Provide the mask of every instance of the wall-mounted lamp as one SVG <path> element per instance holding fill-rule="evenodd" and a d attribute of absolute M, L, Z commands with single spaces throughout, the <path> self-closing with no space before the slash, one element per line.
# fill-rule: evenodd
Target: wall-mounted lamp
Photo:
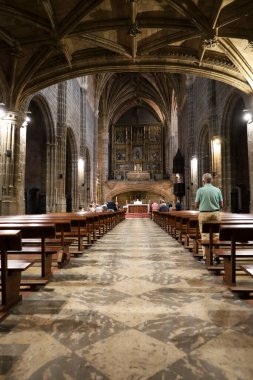
<path fill-rule="evenodd" d="M 212 176 L 215 177 L 221 172 L 221 140 L 219 136 L 213 136 L 213 137 L 211 140 L 211 149 L 212 167 Z"/>
<path fill-rule="evenodd" d="M 5 117 L 6 113 L 6 112 L 5 104 L 4 103 L 0 103 L 0 119 Z"/>
<path fill-rule="evenodd" d="M 29 111 L 28 112 L 27 110 L 26 115 L 22 124 L 22 127 L 27 127 L 29 122 L 31 121 L 31 119 L 29 115 L 30 114 L 32 113 Z"/>
<path fill-rule="evenodd" d="M 243 112 L 243 117 L 244 121 L 246 121 L 248 123 L 252 123 L 253 121 L 253 116 L 251 111 L 247 109 L 245 109 L 241 112 Z"/>

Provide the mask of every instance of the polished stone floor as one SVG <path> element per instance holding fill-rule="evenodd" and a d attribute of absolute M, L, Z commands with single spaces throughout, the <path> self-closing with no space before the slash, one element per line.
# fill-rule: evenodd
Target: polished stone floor
<path fill-rule="evenodd" d="M 0 379 L 17 380 L 77 379 L 84 380 L 181 380 L 207 380 L 211 379 L 224 380 L 253 380 L 253 307 L 232 295 L 222 283 L 221 278 L 210 273 L 181 246 L 149 219 L 128 219 L 121 223 L 89 249 L 82 257 L 74 258 L 68 266 L 54 272 L 53 280 L 44 288 L 25 297 L 21 303 L 12 309 L 10 314 L 0 325 Z"/>

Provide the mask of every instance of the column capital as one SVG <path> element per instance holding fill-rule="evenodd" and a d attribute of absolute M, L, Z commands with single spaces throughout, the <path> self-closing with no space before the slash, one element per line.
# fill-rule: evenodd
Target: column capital
<path fill-rule="evenodd" d="M 20 127 L 24 126 L 23 127 L 27 126 L 28 122 L 28 117 L 27 113 L 28 112 L 7 110 L 5 116 L 0 119 L 1 123 Z"/>

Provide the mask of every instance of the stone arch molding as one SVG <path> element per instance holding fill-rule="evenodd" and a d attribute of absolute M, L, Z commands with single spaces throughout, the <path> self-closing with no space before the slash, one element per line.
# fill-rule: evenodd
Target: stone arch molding
<path fill-rule="evenodd" d="M 139 0 L 123 1 L 121 7 L 110 0 L 64 0 L 64 8 L 57 0 L 31 2 L 30 0 L 20 2 L 2 2 L 0 9 L 0 23 L 3 31 L 0 35 L 1 56 L 0 71 L 1 101 L 6 103 L 9 109 L 17 110 L 29 95 L 56 83 L 84 75 L 108 72 L 163 72 L 196 75 L 219 80 L 238 88 L 246 93 L 252 93 L 253 85 L 252 26 L 253 2 L 249 0 L 214 1 L 211 7 L 209 1 L 151 0 L 147 2 Z"/>
<path fill-rule="evenodd" d="M 146 184 L 140 183 L 127 183 L 125 182 L 119 183 L 112 181 L 105 183 L 105 200 L 107 201 L 120 194 L 125 192 L 134 191 L 147 191 L 155 193 L 161 196 L 166 199 L 171 200 L 173 199 L 173 185 L 171 181 L 161 182 L 160 181 L 147 183 Z"/>
<path fill-rule="evenodd" d="M 36 95 L 29 98 L 28 109 L 29 111 L 29 106 L 31 102 L 34 102 L 39 107 L 41 112 L 43 116 L 43 122 L 45 123 L 47 139 L 47 143 L 51 143 L 51 144 L 55 142 L 55 133 L 53 116 L 51 111 L 50 106 L 48 103 L 48 99 L 41 93 L 37 93 Z"/>
<path fill-rule="evenodd" d="M 46 172 L 45 188 L 46 200 L 46 211 L 51 212 L 55 210 L 55 205 L 56 201 L 55 196 L 55 180 L 56 182 L 55 173 L 55 163 L 56 143 L 56 139 L 53 116 L 47 99 L 43 93 L 38 93 L 34 96 L 31 96 L 28 100 L 26 106 L 27 109 L 30 110 L 31 104 L 32 102 L 37 106 L 41 113 L 42 117 L 42 121 L 45 128 L 46 140 L 45 145 L 46 155 L 45 153 L 46 160 L 45 165 L 47 169 Z M 32 113 L 29 117 L 33 118 Z M 29 129 L 29 123 L 27 127 Z"/>

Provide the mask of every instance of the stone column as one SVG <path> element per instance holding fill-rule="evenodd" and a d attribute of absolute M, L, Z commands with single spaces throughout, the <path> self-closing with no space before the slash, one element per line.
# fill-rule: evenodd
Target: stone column
<path fill-rule="evenodd" d="M 66 207 L 65 186 L 65 181 L 66 169 L 65 171 L 66 163 L 66 137 L 64 132 L 61 136 L 57 136 L 57 149 L 56 170 L 55 192 L 56 206 L 56 212 L 62 212 L 66 211 Z M 63 130 L 64 129 L 64 125 L 62 125 Z"/>
<path fill-rule="evenodd" d="M 66 169 L 66 133 L 67 129 L 66 120 L 66 103 L 67 83 L 63 82 L 58 85 L 57 122 L 57 143 L 56 166 L 56 180 L 55 184 L 56 212 L 62 212 L 66 211 L 65 183 Z"/>
<path fill-rule="evenodd" d="M 98 182 L 99 178 L 98 173 L 98 112 L 96 109 L 94 112 L 94 122 L 93 149 L 93 163 L 94 161 L 92 173 L 93 175 L 93 199 L 96 203 L 97 202 L 98 188 Z"/>
<path fill-rule="evenodd" d="M 249 208 L 250 213 L 252 213 L 253 211 L 253 122 L 248 122 L 247 124 L 247 128 L 248 146 L 248 151 L 249 169 L 249 173 L 250 191 L 250 203 Z"/>
<path fill-rule="evenodd" d="M 46 200 L 47 198 L 46 211 L 49 212 L 56 212 L 57 198 L 56 200 L 57 195 L 56 184 L 56 158 L 57 148 L 56 143 L 50 144 L 49 142 L 47 145 L 47 154 L 48 160 L 47 171 L 48 171 L 47 175 L 46 192 L 47 195 Z"/>
<path fill-rule="evenodd" d="M 189 160 L 190 160 L 189 164 L 190 172 L 190 183 L 188 197 L 189 208 L 194 210 L 195 198 L 196 193 L 198 186 L 198 179 L 199 175 L 198 168 L 198 158 L 196 154 L 197 153 L 195 145 L 195 138 L 194 134 L 195 130 L 194 105 L 194 103 L 193 82 L 191 79 L 188 84 L 188 95 L 187 99 L 188 119 L 188 124 L 189 128 L 188 133 L 188 142 L 189 140 L 188 148 Z"/>
<path fill-rule="evenodd" d="M 25 155 L 26 133 L 26 126 L 22 128 L 22 124 L 24 121 L 24 117 L 23 113 L 11 112 L 10 110 L 0 122 L 0 201 L 1 199 L 0 210 L 1 215 L 11 215 L 25 213 L 24 190 L 25 174 Z"/>
<path fill-rule="evenodd" d="M 212 168 L 212 172 L 214 180 L 213 181 L 214 185 L 220 187 L 222 186 L 222 176 L 221 153 L 221 141 L 220 134 L 217 121 L 217 106 L 216 81 L 210 80 L 208 83 L 208 94 L 209 116 L 209 126 L 211 142 Z"/>
<path fill-rule="evenodd" d="M 104 184 L 105 184 L 108 178 L 108 167 L 109 153 L 108 149 L 109 139 L 108 127 L 107 116 L 106 114 L 101 114 L 103 115 L 99 115 L 99 125 L 98 142 L 99 140 L 98 147 L 98 165 L 100 184 L 101 190 L 101 194 L 102 202 L 105 202 L 105 188 Z"/>
<path fill-rule="evenodd" d="M 87 185 L 85 177 L 85 171 L 87 163 L 85 160 L 86 133 L 86 105 L 87 85 L 83 84 L 80 89 L 80 152 L 78 162 L 78 184 L 77 205 L 79 209 L 79 206 L 87 208 L 87 195 L 86 193 Z"/>

